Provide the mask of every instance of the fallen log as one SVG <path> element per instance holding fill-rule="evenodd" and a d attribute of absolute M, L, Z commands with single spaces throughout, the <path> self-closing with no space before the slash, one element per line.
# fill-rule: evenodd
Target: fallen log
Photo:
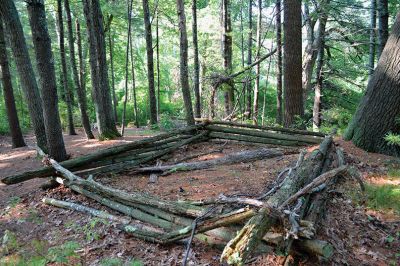
<path fill-rule="evenodd" d="M 263 237 L 277 221 L 275 217 L 271 215 L 271 208 L 278 208 L 293 194 L 297 192 L 300 188 L 309 183 L 316 177 L 318 176 L 323 166 L 324 162 L 332 143 L 332 136 L 327 136 L 318 149 L 313 151 L 309 157 L 305 159 L 292 175 L 287 176 L 280 187 L 265 203 L 267 205 L 271 207 L 262 207 L 258 214 L 250 219 L 244 227 L 239 232 L 236 237 L 231 240 L 226 246 L 221 256 L 221 261 L 225 261 L 231 264 L 240 265 L 244 264 L 251 254 L 253 250 L 255 250 Z"/>
<path fill-rule="evenodd" d="M 295 141 L 281 140 L 268 138 L 251 136 L 234 134 L 225 133 L 217 132 L 210 132 L 209 135 L 210 138 L 219 139 L 233 140 L 238 141 L 242 141 L 252 143 L 257 143 L 274 145 L 285 146 L 303 146 L 300 141 Z"/>
<path fill-rule="evenodd" d="M 135 173 L 161 172 L 165 172 L 170 173 L 178 171 L 188 171 L 204 169 L 215 167 L 219 165 L 229 164 L 244 163 L 270 158 L 278 157 L 279 156 L 283 156 L 283 153 L 281 151 L 274 149 L 267 149 L 264 148 L 256 150 L 244 151 L 227 155 L 219 158 L 205 161 L 192 162 L 186 163 L 180 163 L 172 165 L 165 165 L 149 167 L 144 167 L 136 169 Z"/>
<path fill-rule="evenodd" d="M 273 131 L 278 132 L 284 132 L 289 134 L 302 135 L 306 135 L 320 137 L 325 137 L 325 134 L 319 132 L 315 132 L 303 130 L 294 129 L 279 127 L 263 126 L 248 124 L 243 124 L 235 122 L 225 121 L 216 121 L 204 120 L 206 121 L 201 121 L 213 125 L 222 125 L 236 127 L 249 128 L 256 129 Z"/>
<path fill-rule="evenodd" d="M 68 169 L 73 169 L 78 167 L 87 165 L 91 163 L 104 158 L 108 156 L 112 156 L 118 154 L 131 150 L 148 146 L 153 144 L 154 142 L 166 139 L 184 133 L 191 133 L 194 131 L 202 129 L 204 126 L 204 124 L 198 124 L 198 125 L 186 127 L 186 128 L 175 130 L 168 133 L 164 133 L 153 137 L 147 138 L 137 141 L 97 151 L 87 155 L 75 158 L 61 162 L 62 166 Z M 47 177 L 52 176 L 56 174 L 52 167 L 45 167 L 35 170 L 29 171 L 19 174 L 2 178 L 0 181 L 8 185 L 23 182 L 33 178 L 42 177 Z"/>
<path fill-rule="evenodd" d="M 218 132 L 235 134 L 249 136 L 259 137 L 263 138 L 274 139 L 299 142 L 301 144 L 318 144 L 324 139 L 320 137 L 315 137 L 307 135 L 291 135 L 287 134 L 268 131 L 256 129 L 241 128 L 225 126 L 211 125 L 207 125 L 205 128 L 213 132 Z"/>

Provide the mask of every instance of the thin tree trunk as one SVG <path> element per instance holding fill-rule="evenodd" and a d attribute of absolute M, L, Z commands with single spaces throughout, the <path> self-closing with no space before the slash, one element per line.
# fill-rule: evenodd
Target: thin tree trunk
<path fill-rule="evenodd" d="M 248 5 L 248 14 L 249 18 L 248 29 L 248 35 L 247 60 L 247 64 L 248 66 L 252 64 L 252 45 L 253 41 L 252 37 L 253 33 L 252 10 L 252 6 L 253 0 L 249 0 Z M 248 77 L 248 79 L 246 83 L 247 101 L 246 110 L 246 114 L 247 120 L 251 118 L 252 103 L 251 98 L 252 100 L 252 82 L 250 77 Z"/>
<path fill-rule="evenodd" d="M 323 71 L 324 57 L 325 41 L 321 41 L 323 42 L 319 48 L 318 54 L 317 67 L 316 71 L 317 75 L 316 81 L 314 101 L 313 112 L 313 130 L 318 132 L 321 124 L 321 96 L 323 84 Z"/>
<path fill-rule="evenodd" d="M 282 124 L 283 120 L 283 116 L 282 95 L 282 32 L 281 9 L 281 0 L 276 0 L 276 31 L 277 53 L 276 74 L 277 86 L 277 110 L 276 123 L 278 124 Z"/>
<path fill-rule="evenodd" d="M 2 19 L 0 14 L 0 76 L 2 80 L 3 89 L 4 95 L 4 99 L 10 131 L 12 139 L 12 147 L 15 148 L 26 146 L 21 130 L 19 122 L 18 116 L 13 90 L 11 76 L 10 72 L 8 59 L 5 39 Z"/>
<path fill-rule="evenodd" d="M 200 119 L 201 115 L 201 106 L 200 85 L 200 80 L 199 76 L 200 74 L 199 55 L 198 46 L 197 25 L 197 0 L 192 0 L 192 15 L 193 19 L 192 26 L 193 37 L 194 67 L 194 83 L 195 105 L 195 117 Z"/>
<path fill-rule="evenodd" d="M 244 0 L 241 0 L 240 5 L 240 26 L 241 38 L 240 42 L 241 58 L 241 63 L 243 69 L 245 65 L 245 58 L 244 41 L 244 33 L 243 16 L 243 10 Z"/>
<path fill-rule="evenodd" d="M 379 26 L 378 35 L 378 45 L 377 58 L 379 59 L 382 53 L 387 41 L 389 36 L 388 23 L 389 16 L 388 5 L 388 0 L 377 0 L 378 2 L 378 28 Z"/>
<path fill-rule="evenodd" d="M 190 89 L 188 75 L 189 71 L 188 70 L 188 44 L 186 26 L 186 20 L 183 0 L 177 0 L 177 8 L 179 21 L 180 43 L 180 79 L 185 108 L 186 110 L 186 120 L 188 125 L 193 125 L 195 124 L 191 99 L 190 93 Z"/>
<path fill-rule="evenodd" d="M 25 40 L 23 29 L 19 17 L 18 12 L 13 1 L 11 0 L 2 0 L 0 3 L 0 13 L 5 24 L 5 27 L 9 37 L 14 58 L 22 87 L 29 111 L 38 146 L 46 152 L 47 150 L 47 141 L 42 108 L 42 102 L 40 96 L 39 91 L 30 59 L 29 54 Z"/>
<path fill-rule="evenodd" d="M 115 88 L 115 76 L 114 69 L 113 50 L 113 44 L 114 46 L 113 36 L 111 32 L 111 28 L 110 28 L 108 36 L 109 49 L 109 53 L 111 72 L 111 90 L 112 94 L 113 104 L 114 117 L 115 121 L 118 121 L 118 117 L 117 110 L 118 102 L 116 97 Z"/>
<path fill-rule="evenodd" d="M 64 31 L 63 16 L 62 5 L 61 0 L 57 0 L 57 8 L 59 32 L 59 43 L 61 63 L 62 71 L 63 85 L 65 93 L 65 99 L 67 107 L 68 127 L 68 135 L 76 135 L 73 118 L 72 92 L 70 89 L 68 82 L 68 77 L 66 61 L 65 53 L 64 36 Z"/>
<path fill-rule="evenodd" d="M 111 139 L 120 135 L 116 129 L 110 92 L 108 78 L 108 72 L 106 58 L 106 54 L 102 14 L 98 0 L 83 0 L 84 12 L 87 24 L 90 54 L 90 59 L 92 83 L 92 90 L 96 111 L 97 124 L 99 131 L 99 139 Z"/>
<path fill-rule="evenodd" d="M 158 7 L 157 5 L 156 16 L 156 62 L 157 62 L 156 66 L 157 72 L 157 114 L 158 120 L 160 117 L 160 112 L 161 114 L 160 107 L 161 102 L 160 93 L 160 63 L 159 44 L 159 16 Z"/>
<path fill-rule="evenodd" d="M 148 90 L 149 94 L 150 110 L 150 124 L 157 124 L 157 101 L 155 93 L 154 78 L 154 67 L 153 52 L 152 35 L 150 17 L 149 3 L 148 0 L 142 0 L 144 17 L 145 34 L 146 42 L 147 59 L 148 85 L 149 86 Z"/>
<path fill-rule="evenodd" d="M 224 70 L 226 75 L 230 75 L 232 72 L 232 35 L 231 12 L 231 7 L 230 0 L 222 0 L 222 22 L 223 30 L 222 39 L 223 61 Z M 225 112 L 228 117 L 233 110 L 234 102 L 234 90 L 233 85 L 234 87 L 233 81 L 228 84 L 224 84 L 227 86 L 226 90 L 224 94 L 225 102 Z"/>
<path fill-rule="evenodd" d="M 371 9 L 370 14 L 370 34 L 369 53 L 369 79 L 370 79 L 374 71 L 375 63 L 375 56 L 376 48 L 375 50 L 376 28 L 376 1 L 378 0 L 371 0 L 371 4 L 370 9 Z"/>
<path fill-rule="evenodd" d="M 257 125 L 258 117 L 259 101 L 260 81 L 260 67 L 261 63 L 260 63 L 256 65 L 256 77 L 254 93 L 253 102 L 253 123 Z M 258 60 L 260 56 L 261 44 L 261 34 L 262 14 L 262 0 L 258 0 L 258 6 L 257 27 L 257 48 L 256 61 Z"/>
<path fill-rule="evenodd" d="M 45 6 L 41 0 L 31 0 L 27 2 L 27 6 L 32 35 L 32 38 L 35 49 L 36 60 L 39 77 L 41 92 L 43 96 L 43 112 L 45 128 L 47 137 L 48 153 L 51 157 L 58 161 L 62 161 L 67 159 L 67 155 L 63 139 L 61 123 L 59 115 L 57 89 L 54 62 L 51 45 L 51 40 L 48 32 L 46 19 Z"/>
<path fill-rule="evenodd" d="M 367 151 L 376 152 L 399 156 L 400 150 L 399 145 L 391 145 L 385 140 L 385 136 L 389 133 L 398 134 L 400 133 L 399 125 L 397 119 L 400 114 L 400 89 L 400 47 L 399 43 L 400 33 L 400 13 L 398 13 L 390 36 L 379 60 L 376 68 L 370 80 L 365 94 L 359 105 L 355 115 L 344 136 L 348 140 L 352 140 L 355 145 Z"/>
<path fill-rule="evenodd" d="M 132 32 L 131 27 L 131 16 L 132 10 L 133 0 L 127 0 L 127 5 L 128 25 L 128 34 L 126 48 L 125 69 L 125 86 L 124 97 L 123 108 L 121 124 L 121 134 L 123 137 L 124 133 L 125 126 L 126 106 L 128 98 L 128 87 L 129 67 L 129 54 L 131 42 L 131 36 Z"/>
<path fill-rule="evenodd" d="M 285 47 L 284 52 L 284 98 L 285 102 L 284 123 L 286 127 L 292 126 L 296 121 L 296 117 L 303 117 L 303 104 L 302 81 L 302 56 L 300 52 L 302 49 L 302 29 L 301 2 L 297 0 L 284 0 L 284 43 Z"/>
<path fill-rule="evenodd" d="M 85 132 L 88 139 L 94 139 L 94 136 L 91 130 L 90 121 L 87 112 L 86 94 L 84 89 L 82 89 L 79 79 L 79 76 L 76 62 L 75 53 L 74 40 L 72 23 L 71 12 L 69 2 L 69 0 L 64 0 L 65 9 L 67 17 L 68 37 L 69 45 L 70 59 L 74 82 L 76 88 L 81 115 L 82 123 Z"/>
<path fill-rule="evenodd" d="M 134 62 L 133 47 L 133 35 L 132 32 L 130 36 L 131 40 L 131 51 L 130 49 L 131 63 L 132 81 L 132 90 L 134 105 L 135 124 L 138 129 L 140 127 L 139 122 L 139 114 L 137 105 L 136 90 L 136 86 L 135 71 L 134 66 L 135 60 Z"/>

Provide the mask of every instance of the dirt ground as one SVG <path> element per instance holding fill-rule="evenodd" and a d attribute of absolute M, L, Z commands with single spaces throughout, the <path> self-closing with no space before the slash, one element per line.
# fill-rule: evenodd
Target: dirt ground
<path fill-rule="evenodd" d="M 68 188 L 60 187 L 45 192 L 38 187 L 46 180 L 36 179 L 8 187 L 0 183 L 0 238 L 8 230 L 16 235 L 19 248 L 26 254 L 45 252 L 50 247 L 59 246 L 69 241 L 79 242 L 77 257 L 63 265 L 122 265 L 112 263 L 112 259 L 116 259 L 120 262 L 138 260 L 144 265 L 181 265 L 184 251 L 184 245 L 162 246 L 145 242 L 128 236 L 114 226 L 80 213 L 48 206 L 42 203 L 41 198 L 48 197 L 76 202 L 96 208 L 106 210 L 103 206 L 81 195 L 71 192 Z M 319 261 L 314 258 L 302 257 L 301 265 L 400 265 L 400 218 L 392 211 L 373 211 L 354 199 L 362 196 L 357 183 L 352 180 L 346 180 L 340 182 L 334 190 L 317 237 L 329 241 L 336 249 L 331 261 Z M 239 194 L 260 195 L 285 167 L 296 162 L 298 155 L 292 154 L 261 161 L 218 167 L 206 170 L 175 173 L 165 176 L 160 176 L 156 184 L 148 183 L 149 175 L 120 175 L 96 178 L 99 182 L 128 191 L 142 191 L 158 195 L 166 199 L 186 199 L 197 200 L 217 197 L 221 192 L 225 195 Z M 395 158 L 365 152 L 337 138 L 336 143 L 344 148 L 347 161 L 355 165 L 361 170 L 365 182 L 377 183 L 388 182 L 385 177 L 389 167 L 398 163 Z M 0 136 L 0 178 L 9 175 L 40 167 L 41 163 L 33 149 L 28 147 L 15 149 L 11 149 L 10 138 Z M 154 133 L 148 131 L 128 128 L 126 132 L 126 137 L 110 141 L 86 140 L 82 132 L 75 136 L 65 136 L 67 151 L 73 158 L 103 148 L 143 138 Z M 217 149 L 223 150 L 193 160 L 206 160 L 234 152 L 257 148 L 253 145 L 220 141 L 214 141 L 186 146 L 173 153 L 171 158 L 165 159 L 162 163 L 171 163 L 192 154 L 197 154 Z M 220 251 L 214 249 L 194 240 L 187 265 L 219 265 Z M 251 265 L 280 265 L 280 257 L 273 255 L 266 255 L 255 258 Z M 34 138 L 30 134 L 24 138 L 30 146 L 34 145 Z M 398 179 L 391 182 L 400 186 Z M 8 257 L 22 255 L 17 253 Z"/>

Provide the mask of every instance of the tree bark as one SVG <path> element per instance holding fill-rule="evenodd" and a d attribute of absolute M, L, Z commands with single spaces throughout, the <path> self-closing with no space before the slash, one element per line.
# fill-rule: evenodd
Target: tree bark
<path fill-rule="evenodd" d="M 147 58 L 148 86 L 149 86 L 148 90 L 149 94 L 150 110 L 150 124 L 157 124 L 157 102 L 155 93 L 154 78 L 154 67 L 153 52 L 152 35 L 150 18 L 149 1 L 147 0 L 142 0 L 143 8 L 144 20 L 145 32 L 146 44 Z"/>
<path fill-rule="evenodd" d="M 376 14 L 377 16 L 376 7 L 376 1 L 378 0 L 371 0 L 370 9 L 370 28 L 369 57 L 369 80 L 372 76 L 374 71 L 375 64 L 376 43 Z"/>
<path fill-rule="evenodd" d="M 160 64 L 159 39 L 159 11 L 158 2 L 157 4 L 155 13 L 156 19 L 156 61 L 157 81 L 157 117 L 159 120 L 161 112 L 160 107 L 161 103 L 160 88 Z"/>
<path fill-rule="evenodd" d="M 231 7 L 230 0 L 222 0 L 221 10 L 222 12 L 222 44 L 223 62 L 224 70 L 226 75 L 230 75 L 232 72 L 232 35 L 231 12 Z M 225 84 L 227 90 L 224 92 L 225 104 L 225 111 L 227 117 L 232 113 L 234 106 L 234 86 L 233 82 L 228 83 L 230 84 Z"/>
<path fill-rule="evenodd" d="M 193 125 L 195 124 L 191 99 L 190 93 L 190 89 L 188 75 L 189 71 L 188 70 L 188 44 L 186 26 L 186 19 L 184 9 L 184 4 L 183 0 L 177 0 L 177 6 L 179 22 L 180 42 L 180 79 L 182 91 L 186 113 L 186 121 L 188 125 Z"/>
<path fill-rule="evenodd" d="M 199 55 L 198 46 L 197 25 L 197 0 L 192 0 L 192 15 L 193 19 L 192 24 L 193 44 L 194 62 L 194 82 L 195 104 L 195 117 L 200 119 L 201 115 L 201 105 L 200 84 L 200 77 L 199 79 L 200 72 Z"/>
<path fill-rule="evenodd" d="M 25 99 L 27 103 L 31 119 L 32 124 L 38 145 L 43 150 L 47 151 L 47 142 L 46 133 L 43 116 L 42 102 L 32 66 L 29 56 L 29 54 L 25 40 L 23 29 L 19 17 L 18 12 L 13 1 L 11 0 L 5 0 L 0 2 L 0 12 L 7 32 L 10 39 L 11 47 L 23 90 Z"/>
<path fill-rule="evenodd" d="M 6 108 L 8 122 L 12 139 L 12 147 L 15 148 L 26 146 L 21 130 L 19 122 L 17 110 L 15 102 L 9 65 L 6 46 L 3 24 L 2 18 L 0 14 L 0 76 L 2 80 L 3 89 L 4 95 L 4 100 Z"/>
<path fill-rule="evenodd" d="M 280 125 L 282 124 L 283 120 L 283 116 L 282 93 L 282 40 L 282 31 L 281 10 L 282 6 L 281 4 L 281 0 L 276 0 L 276 32 L 277 54 L 276 72 L 277 86 L 277 104 L 276 109 L 277 107 L 276 123 Z"/>
<path fill-rule="evenodd" d="M 113 112 L 112 102 L 111 99 L 108 78 L 108 69 L 106 59 L 106 55 L 102 13 L 100 7 L 99 0 L 83 0 L 84 12 L 87 24 L 90 54 L 90 59 L 92 83 L 92 90 L 96 111 L 97 124 L 99 131 L 99 139 L 111 139 L 120 136 L 116 128 Z"/>
<path fill-rule="evenodd" d="M 86 94 L 85 90 L 81 86 L 81 82 L 80 84 L 75 54 L 74 38 L 73 33 L 72 20 L 70 7 L 69 0 L 64 0 L 65 9 L 67 17 L 68 38 L 71 67 L 76 91 L 77 93 L 79 106 L 81 114 L 82 125 L 84 129 L 87 139 L 94 139 L 94 136 L 91 130 L 90 121 L 87 112 L 87 105 Z"/>
<path fill-rule="evenodd" d="M 136 127 L 138 128 L 140 127 L 139 120 L 139 115 L 137 103 L 136 88 L 135 67 L 134 69 L 135 63 L 133 52 L 133 36 L 132 32 L 130 36 L 131 40 L 130 42 L 131 44 L 130 56 L 131 58 L 131 64 L 132 82 L 132 91 L 134 107 L 135 123 Z"/>
<path fill-rule="evenodd" d="M 301 2 L 297 0 L 284 0 L 284 46 L 284 98 L 285 102 L 284 121 L 284 125 L 287 127 L 293 126 L 296 121 L 296 117 L 303 117 L 303 110 L 302 75 L 302 56 L 300 52 L 302 49 L 302 31 Z"/>
<path fill-rule="evenodd" d="M 384 138 L 388 133 L 399 134 L 400 128 L 397 120 L 400 114 L 400 73 L 400 47 L 399 43 L 400 33 L 400 13 L 399 13 L 393 26 L 391 34 L 379 60 L 373 75 L 369 81 L 366 92 L 360 103 L 354 116 L 345 134 L 346 140 L 352 140 L 355 145 L 367 151 L 383 153 L 393 155 L 400 155 L 400 148 L 396 145 L 389 145 Z"/>
<path fill-rule="evenodd" d="M 68 76 L 67 69 L 65 52 L 64 37 L 64 30 L 63 15 L 62 4 L 61 0 L 57 0 L 57 16 L 59 31 L 59 45 L 61 62 L 62 74 L 63 85 L 65 94 L 65 99 L 67 107 L 68 127 L 68 135 L 76 135 L 74 124 L 73 116 L 72 93 L 68 83 Z"/>
<path fill-rule="evenodd" d="M 247 64 L 248 66 L 252 64 L 252 45 L 253 41 L 252 37 L 253 29 L 252 8 L 253 0 L 249 0 L 248 3 L 248 15 L 249 17 L 248 30 L 247 59 Z M 251 100 L 252 90 L 252 82 L 250 77 L 249 76 L 246 82 L 247 103 L 246 106 L 246 115 L 247 119 L 250 119 L 251 117 L 252 104 Z"/>
<path fill-rule="evenodd" d="M 114 118 L 116 122 L 118 121 L 118 117 L 117 110 L 118 102 L 116 97 L 115 88 L 115 80 L 114 65 L 113 50 L 114 42 L 114 38 L 112 33 L 111 28 L 110 28 L 108 36 L 109 51 L 109 55 L 111 76 L 111 88 L 113 104 Z"/>
<path fill-rule="evenodd" d="M 260 81 L 260 67 L 261 63 L 260 63 L 256 65 L 256 78 L 254 91 L 253 102 L 253 123 L 255 124 L 259 124 L 257 123 L 258 117 L 259 101 Z M 262 14 L 262 0 L 258 0 L 258 5 L 257 26 L 257 36 L 256 34 L 257 42 L 257 47 L 256 60 L 259 60 L 261 47 L 261 34 Z"/>
<path fill-rule="evenodd" d="M 389 20 L 388 1 L 389 0 L 377 0 L 378 2 L 378 45 L 377 58 L 379 59 L 381 55 L 382 54 L 388 39 L 389 35 L 388 18 Z"/>
<path fill-rule="evenodd" d="M 57 89 L 55 73 L 54 62 L 51 45 L 51 41 L 47 27 L 46 16 L 44 3 L 40 0 L 27 0 L 27 6 L 32 35 L 33 43 L 35 48 L 35 52 L 38 71 L 43 104 L 43 112 L 48 148 L 48 152 L 51 157 L 59 161 L 64 161 L 67 157 L 66 149 L 65 149 L 60 118 L 59 116 L 58 103 Z"/>

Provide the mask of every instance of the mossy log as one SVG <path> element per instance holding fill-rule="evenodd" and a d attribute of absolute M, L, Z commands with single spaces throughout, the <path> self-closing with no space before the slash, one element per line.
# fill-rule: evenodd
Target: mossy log
<path fill-rule="evenodd" d="M 299 142 L 299 144 L 319 144 L 324 138 L 305 135 L 295 135 L 285 134 L 281 132 L 273 132 L 264 130 L 244 128 L 231 127 L 227 126 L 207 125 L 205 128 L 213 132 L 218 132 L 234 134 L 259 137 L 264 138 L 282 140 Z"/>
<path fill-rule="evenodd" d="M 210 138 L 231 140 L 240 141 L 252 143 L 257 143 L 273 145 L 286 146 L 303 146 L 300 141 L 295 141 L 281 140 L 268 138 L 251 136 L 245 135 L 232 134 L 219 132 L 210 132 L 209 135 Z"/>
<path fill-rule="evenodd" d="M 194 126 L 190 126 L 182 129 L 176 130 L 166 133 L 160 134 L 156 136 L 125 144 L 97 151 L 90 154 L 71 159 L 60 163 L 64 168 L 71 169 L 75 169 L 82 166 L 88 165 L 93 162 L 106 158 L 106 157 L 116 155 L 128 151 L 141 148 L 152 146 L 155 142 L 176 136 L 176 135 L 186 133 L 192 133 L 203 128 L 204 128 L 204 124 L 199 124 Z M 45 167 L 38 169 L 11 176 L 5 177 L 0 180 L 7 185 L 23 182 L 34 178 L 41 177 L 47 177 L 56 175 L 55 170 L 51 167 Z"/>
<path fill-rule="evenodd" d="M 258 214 L 251 218 L 239 232 L 236 237 L 231 240 L 226 246 L 221 256 L 221 261 L 225 261 L 230 264 L 243 265 L 249 257 L 259 244 L 262 238 L 277 221 L 277 216 L 271 215 L 271 211 L 270 207 L 275 208 L 280 208 L 282 204 L 292 195 L 305 185 L 309 183 L 320 174 L 322 168 L 332 143 L 332 137 L 329 136 L 324 139 L 319 148 L 313 151 L 311 155 L 304 160 L 292 175 L 287 176 L 280 187 L 266 202 L 267 207 L 261 208 Z"/>

